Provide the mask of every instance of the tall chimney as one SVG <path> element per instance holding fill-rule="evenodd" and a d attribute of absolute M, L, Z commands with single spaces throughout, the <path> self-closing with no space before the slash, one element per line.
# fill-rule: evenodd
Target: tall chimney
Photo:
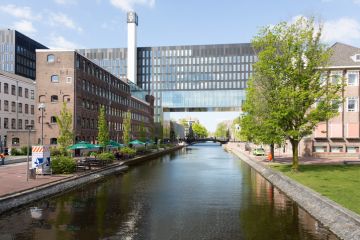
<path fill-rule="evenodd" d="M 137 84 L 137 33 L 138 17 L 136 13 L 137 12 L 131 11 L 127 13 L 128 33 L 128 38 L 127 59 L 127 78 L 134 83 Z"/>

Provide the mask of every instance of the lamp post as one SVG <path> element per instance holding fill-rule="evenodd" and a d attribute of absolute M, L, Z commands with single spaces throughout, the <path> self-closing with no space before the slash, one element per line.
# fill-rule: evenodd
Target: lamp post
<path fill-rule="evenodd" d="M 43 142 L 44 139 L 43 134 L 43 127 L 44 119 L 43 121 L 45 108 L 46 107 L 44 103 L 40 103 L 38 106 L 38 108 L 41 112 L 41 145 L 45 144 Z"/>
<path fill-rule="evenodd" d="M 30 142 L 30 134 L 33 127 L 33 125 L 29 124 L 31 125 L 27 125 L 25 126 L 27 130 L 28 128 L 28 139 L 27 154 L 27 171 L 26 169 L 27 182 L 29 179 L 29 161 L 30 145 L 31 145 Z"/>

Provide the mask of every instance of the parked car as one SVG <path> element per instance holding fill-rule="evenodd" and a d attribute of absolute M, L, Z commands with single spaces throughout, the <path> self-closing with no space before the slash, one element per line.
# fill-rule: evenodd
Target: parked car
<path fill-rule="evenodd" d="M 262 148 L 257 148 L 253 150 L 253 155 L 258 156 L 265 156 L 265 150 Z"/>

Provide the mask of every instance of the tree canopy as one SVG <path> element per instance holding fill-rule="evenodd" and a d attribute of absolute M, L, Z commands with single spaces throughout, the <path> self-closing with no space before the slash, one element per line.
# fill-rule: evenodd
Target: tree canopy
<path fill-rule="evenodd" d="M 67 105 L 66 102 L 64 102 L 59 116 L 56 116 L 57 126 L 58 124 L 59 130 L 59 136 L 57 140 L 57 144 L 58 143 L 61 150 L 64 150 L 69 146 L 73 144 L 73 137 L 74 137 L 72 129 L 72 113 L 67 109 Z"/>
<path fill-rule="evenodd" d="M 110 141 L 108 125 L 106 119 L 105 110 L 105 106 L 101 106 L 100 109 L 98 120 L 98 141 L 101 147 L 102 146 L 104 148 L 108 145 Z"/>
<path fill-rule="evenodd" d="M 199 138 L 204 138 L 208 136 L 208 132 L 207 129 L 201 124 L 196 122 L 192 124 L 192 129 L 195 135 Z"/>
<path fill-rule="evenodd" d="M 127 111 L 124 119 L 123 120 L 124 129 L 123 132 L 123 138 L 124 144 L 128 144 L 130 142 L 131 138 L 131 112 L 129 111 Z"/>
<path fill-rule="evenodd" d="M 293 170 L 298 171 L 298 144 L 303 137 L 311 134 L 317 124 L 336 115 L 338 111 L 338 105 L 341 101 L 340 94 L 342 87 L 341 83 L 325 83 L 321 81 L 322 69 L 327 66 L 331 52 L 320 40 L 321 34 L 321 27 L 316 27 L 313 19 L 300 18 L 295 22 L 290 24 L 285 22 L 280 23 L 274 26 L 263 28 L 251 43 L 258 54 L 258 60 L 254 65 L 254 75 L 249 81 L 246 101 L 242 109 L 247 113 L 241 122 L 241 133 L 250 140 L 273 143 L 283 139 L 288 139 L 292 145 L 293 153 Z"/>

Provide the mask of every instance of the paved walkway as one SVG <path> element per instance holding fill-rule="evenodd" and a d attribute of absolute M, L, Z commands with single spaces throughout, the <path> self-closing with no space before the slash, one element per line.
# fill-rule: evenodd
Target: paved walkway
<path fill-rule="evenodd" d="M 25 161 L 21 163 L 17 163 L 6 165 L 0 165 L 0 198 L 5 196 L 11 194 L 19 192 L 36 187 L 49 183 L 61 180 L 62 179 L 72 177 L 72 175 L 68 176 L 62 175 L 37 175 L 35 179 L 30 179 L 27 183 L 26 171 L 27 165 Z"/>
<path fill-rule="evenodd" d="M 331 158 L 331 156 L 325 158 L 325 157 L 320 158 L 310 157 L 301 157 L 303 156 L 299 157 L 299 163 L 304 165 L 309 164 L 344 164 L 344 161 L 359 161 L 359 157 L 335 157 Z M 251 152 L 247 151 L 244 150 L 240 144 L 236 143 L 229 142 L 227 146 L 231 148 L 236 149 L 244 153 L 253 159 L 255 159 L 260 162 L 268 163 L 272 163 L 268 161 L 266 156 L 254 156 Z M 274 155 L 275 155 L 275 163 L 288 164 L 292 163 L 292 156 L 289 154 L 283 154 L 280 152 L 276 151 Z"/>

